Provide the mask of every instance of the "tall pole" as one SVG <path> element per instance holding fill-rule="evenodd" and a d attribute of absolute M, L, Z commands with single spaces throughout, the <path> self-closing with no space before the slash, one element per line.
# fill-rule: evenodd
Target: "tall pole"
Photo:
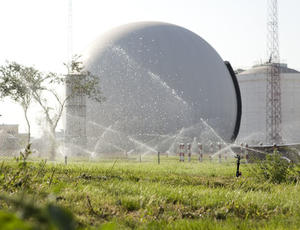
<path fill-rule="evenodd" d="M 80 73 L 72 73 L 71 67 L 69 66 L 68 70 L 68 74 L 66 76 L 66 96 L 72 95 L 66 102 L 65 109 L 65 142 L 67 149 L 69 149 L 70 154 L 77 155 L 81 155 L 85 153 L 86 146 L 87 142 L 86 127 L 86 96 L 79 94 L 77 95 L 73 95 L 73 89 L 72 90 L 71 82 L 75 79 L 81 82 L 82 76 Z M 68 39 L 67 50 L 68 59 L 67 61 L 69 65 L 72 61 L 73 51 L 73 31 L 72 16 L 73 18 L 72 9 L 72 0 L 68 0 L 68 28 L 67 35 Z"/>
<path fill-rule="evenodd" d="M 268 66 L 266 86 L 266 140 L 267 144 L 280 143 L 282 142 L 281 131 L 281 90 L 280 67 L 279 42 L 278 29 L 278 7 L 277 0 L 268 0 L 268 11 L 267 34 L 267 42 Z"/>
<path fill-rule="evenodd" d="M 67 56 L 68 62 L 71 62 L 73 54 L 73 34 L 72 17 L 72 0 L 68 0 L 68 23 L 67 40 Z"/>

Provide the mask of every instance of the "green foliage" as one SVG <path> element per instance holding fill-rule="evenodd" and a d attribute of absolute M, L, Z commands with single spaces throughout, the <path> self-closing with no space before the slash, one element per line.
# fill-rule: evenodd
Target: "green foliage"
<path fill-rule="evenodd" d="M 30 230 L 32 229 L 29 224 L 26 223 L 17 217 L 16 216 L 15 214 L 2 211 L 0 211 L 0 229 L 11 230 L 21 229 L 24 230 Z"/>
<path fill-rule="evenodd" d="M 12 207 L 13 210 L 18 213 L 22 220 L 29 224 L 27 226 L 22 222 L 7 213 L 6 212 L 6 216 L 10 216 L 12 218 L 7 218 L 7 224 L 14 224 L 16 223 L 24 225 L 20 225 L 20 229 L 58 229 L 71 230 L 75 229 L 75 222 L 71 213 L 68 211 L 56 205 L 50 204 L 40 207 L 36 205 L 33 200 L 27 200 L 23 197 L 17 198 L 11 198 L 4 195 L 0 196 L 0 200 L 2 200 Z M 32 228 L 26 227 L 30 225 L 32 226 Z"/>
<path fill-rule="evenodd" d="M 33 82 L 34 78 L 35 79 L 39 77 L 40 73 L 32 67 L 27 67 L 19 64 L 15 62 L 7 62 L 6 65 L 0 66 L 0 98 L 9 98 L 16 102 L 16 103 L 20 104 L 24 112 L 25 119 L 27 123 L 28 133 L 28 144 L 30 141 L 30 123 L 27 115 L 29 107 L 31 104 L 34 96 L 33 96 L 31 88 L 33 87 L 37 87 Z"/>
<path fill-rule="evenodd" d="M 30 68 L 28 68 L 15 62 L 7 62 L 5 66 L 0 66 L 0 96 L 3 97 L 11 97 L 14 101 L 22 103 L 29 103 L 30 97 L 30 90 L 29 85 L 28 85 L 24 76 L 25 75 L 27 79 L 30 72 L 34 71 Z"/>
<path fill-rule="evenodd" d="M 82 61 L 80 61 L 81 57 L 80 55 L 74 55 L 70 63 L 64 64 L 67 68 L 68 70 L 68 77 L 66 77 L 65 82 L 65 83 L 71 90 L 69 91 L 70 95 L 66 95 L 69 97 L 78 96 L 86 96 L 91 99 L 99 103 L 104 101 L 105 99 L 102 95 L 100 88 L 100 77 L 93 74 L 87 70 L 86 71 Z"/>
<path fill-rule="evenodd" d="M 281 156 L 281 155 L 278 151 L 274 151 L 273 154 L 269 154 L 267 155 L 265 160 L 262 160 L 258 162 L 256 167 L 252 168 L 255 176 L 259 179 L 261 180 L 268 181 L 272 183 L 276 183 L 291 182 L 297 181 L 298 177 L 298 171 L 294 164 L 288 161 L 288 160 Z"/>
<path fill-rule="evenodd" d="M 51 146 L 50 154 L 52 159 L 54 159 L 56 146 L 55 138 L 55 130 L 62 116 L 65 105 L 67 100 L 74 96 L 86 96 L 98 102 L 102 102 L 104 98 L 101 93 L 100 86 L 100 81 L 99 77 L 84 69 L 83 63 L 79 60 L 80 56 L 76 55 L 72 60 L 70 64 L 66 65 L 69 73 L 67 77 L 62 74 L 59 74 L 51 72 L 42 72 L 33 67 L 29 67 L 13 62 L 7 62 L 6 65 L 0 66 L 0 98 L 8 97 L 21 105 L 23 109 L 28 128 L 28 143 L 30 143 L 30 123 L 27 114 L 30 105 L 33 101 L 39 105 L 44 114 L 44 117 L 50 134 Z M 70 94 L 63 97 L 59 94 L 58 86 L 66 86 L 67 84 L 70 89 Z"/>
<path fill-rule="evenodd" d="M 160 165 L 153 159 L 144 157 L 142 163 L 134 162 L 108 161 L 88 163 L 72 163 L 71 158 L 68 165 L 58 163 L 52 164 L 44 162 L 31 162 L 27 160 L 26 168 L 19 169 L 19 163 L 7 160 L 0 165 L 0 194 L 7 194 L 4 199 L 0 200 L 0 208 L 6 212 L 16 212 L 19 220 L 32 227 L 38 226 L 50 226 L 54 229 L 61 229 L 69 223 L 75 228 L 82 229 L 237 229 L 283 229 L 287 226 L 291 229 L 297 229 L 300 224 L 300 191 L 296 183 L 286 183 L 276 184 L 264 179 L 258 182 L 249 169 L 254 166 L 241 164 L 243 175 L 240 179 L 235 177 L 236 162 L 229 162 L 222 164 L 192 162 L 179 163 L 177 158 L 162 156 Z M 17 185 L 20 178 L 25 178 L 26 174 L 28 178 L 26 184 Z M 66 209 L 73 211 L 74 219 L 70 218 Z M 17 196 L 13 194 L 22 194 L 25 190 L 26 196 Z M 68 223 L 61 223 L 66 219 Z M 73 224 L 75 218 L 77 225 Z"/>

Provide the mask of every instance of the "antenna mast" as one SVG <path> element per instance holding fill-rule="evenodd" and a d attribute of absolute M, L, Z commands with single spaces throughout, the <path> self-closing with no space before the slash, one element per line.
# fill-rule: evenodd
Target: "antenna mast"
<path fill-rule="evenodd" d="M 72 19 L 72 0 L 69 0 L 68 9 L 68 31 L 67 50 L 67 56 L 68 62 L 71 62 L 73 53 L 73 36 Z"/>
<path fill-rule="evenodd" d="M 271 144 L 275 143 L 278 144 L 282 142 L 281 131 L 281 90 L 280 67 L 279 42 L 278 31 L 278 7 L 277 0 L 268 0 L 268 11 L 267 34 L 267 46 L 268 62 L 266 88 L 266 140 L 267 144 Z"/>

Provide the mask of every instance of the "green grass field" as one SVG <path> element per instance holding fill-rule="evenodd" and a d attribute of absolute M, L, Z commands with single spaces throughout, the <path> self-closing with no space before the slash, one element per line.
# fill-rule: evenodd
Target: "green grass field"
<path fill-rule="evenodd" d="M 0 207 L 0 229 L 18 229 L 14 226 L 19 226 L 19 229 L 31 229 L 40 222 L 33 217 L 24 215 L 26 204 L 30 204 L 40 210 L 50 204 L 67 209 L 73 214 L 75 221 L 75 227 L 81 229 L 300 229 L 300 186 L 296 183 L 289 183 L 273 184 L 256 178 L 251 169 L 252 165 L 241 164 L 242 177 L 236 179 L 235 174 L 236 166 L 234 160 L 220 164 L 216 162 L 211 163 L 207 161 L 200 163 L 196 161 L 180 163 L 177 158 L 163 156 L 159 166 L 153 157 L 142 163 L 137 161 L 111 160 L 83 163 L 75 162 L 67 164 L 37 161 L 33 162 L 28 162 L 25 168 L 12 159 L 4 159 L 0 165 L 0 192 L 1 196 Z M 36 229 L 56 229 L 41 225 Z M 66 227 L 60 229 L 72 229 Z"/>

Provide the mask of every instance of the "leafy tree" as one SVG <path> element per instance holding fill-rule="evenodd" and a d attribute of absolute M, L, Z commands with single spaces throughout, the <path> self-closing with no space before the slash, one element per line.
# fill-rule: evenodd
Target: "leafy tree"
<path fill-rule="evenodd" d="M 63 75 L 50 72 L 45 73 L 38 70 L 33 67 L 26 67 L 14 62 L 6 66 L 1 67 L 2 72 L 5 77 L 1 82 L 1 91 L 3 96 L 7 96 L 20 103 L 22 106 L 27 117 L 27 111 L 32 98 L 40 106 L 44 114 L 49 130 L 51 145 L 50 153 L 51 159 L 55 159 L 56 147 L 55 132 L 58 124 L 62 116 L 66 101 L 75 95 L 86 96 L 98 102 L 102 102 L 104 98 L 101 93 L 99 86 L 99 77 L 94 75 L 90 72 L 85 70 L 83 64 L 80 60 L 80 56 L 76 55 L 71 62 L 65 65 L 68 70 L 68 75 L 67 77 Z M 71 88 L 69 95 L 61 97 L 59 93 L 59 86 L 64 86 L 67 85 Z M 18 97 L 15 98 L 15 92 L 18 92 Z"/>
<path fill-rule="evenodd" d="M 34 84 L 39 86 L 31 90 L 34 98 L 38 103 L 41 107 L 45 115 L 46 120 L 50 130 L 51 140 L 51 151 L 50 149 L 51 158 L 54 159 L 55 157 L 56 140 L 55 139 L 55 131 L 60 120 L 62 116 L 63 110 L 67 101 L 74 96 L 85 96 L 100 103 L 104 100 L 99 85 L 99 77 L 95 75 L 88 71 L 84 70 L 84 66 L 80 59 L 80 55 L 75 55 L 72 59 L 70 63 L 64 64 L 67 68 L 68 72 L 67 76 L 50 73 L 46 74 L 44 80 L 43 78 L 37 83 Z M 70 88 L 69 93 L 62 98 L 58 95 L 57 86 L 60 85 L 66 85 Z M 55 101 L 56 107 L 54 108 L 49 106 L 51 100 L 51 102 Z"/>
<path fill-rule="evenodd" d="M 31 127 L 30 122 L 28 116 L 28 110 L 32 102 L 33 96 L 31 92 L 31 88 L 29 79 L 35 78 L 38 73 L 34 68 L 30 67 L 26 67 L 15 62 L 7 62 L 6 65 L 0 66 L 0 98 L 4 98 L 8 97 L 17 103 L 22 107 L 27 125 L 28 133 L 27 144 L 31 143 L 30 142 L 31 134 Z"/>
<path fill-rule="evenodd" d="M 97 76 L 86 70 L 83 64 L 80 60 L 81 56 L 79 55 L 74 55 L 70 63 L 64 63 L 68 71 L 68 74 L 69 78 L 65 78 L 65 84 L 66 84 L 71 88 L 70 93 L 71 91 L 70 95 L 66 95 L 65 101 L 74 96 L 86 96 L 91 99 L 95 101 L 100 103 L 104 101 L 106 99 L 102 95 L 99 85 L 99 76 Z"/>

